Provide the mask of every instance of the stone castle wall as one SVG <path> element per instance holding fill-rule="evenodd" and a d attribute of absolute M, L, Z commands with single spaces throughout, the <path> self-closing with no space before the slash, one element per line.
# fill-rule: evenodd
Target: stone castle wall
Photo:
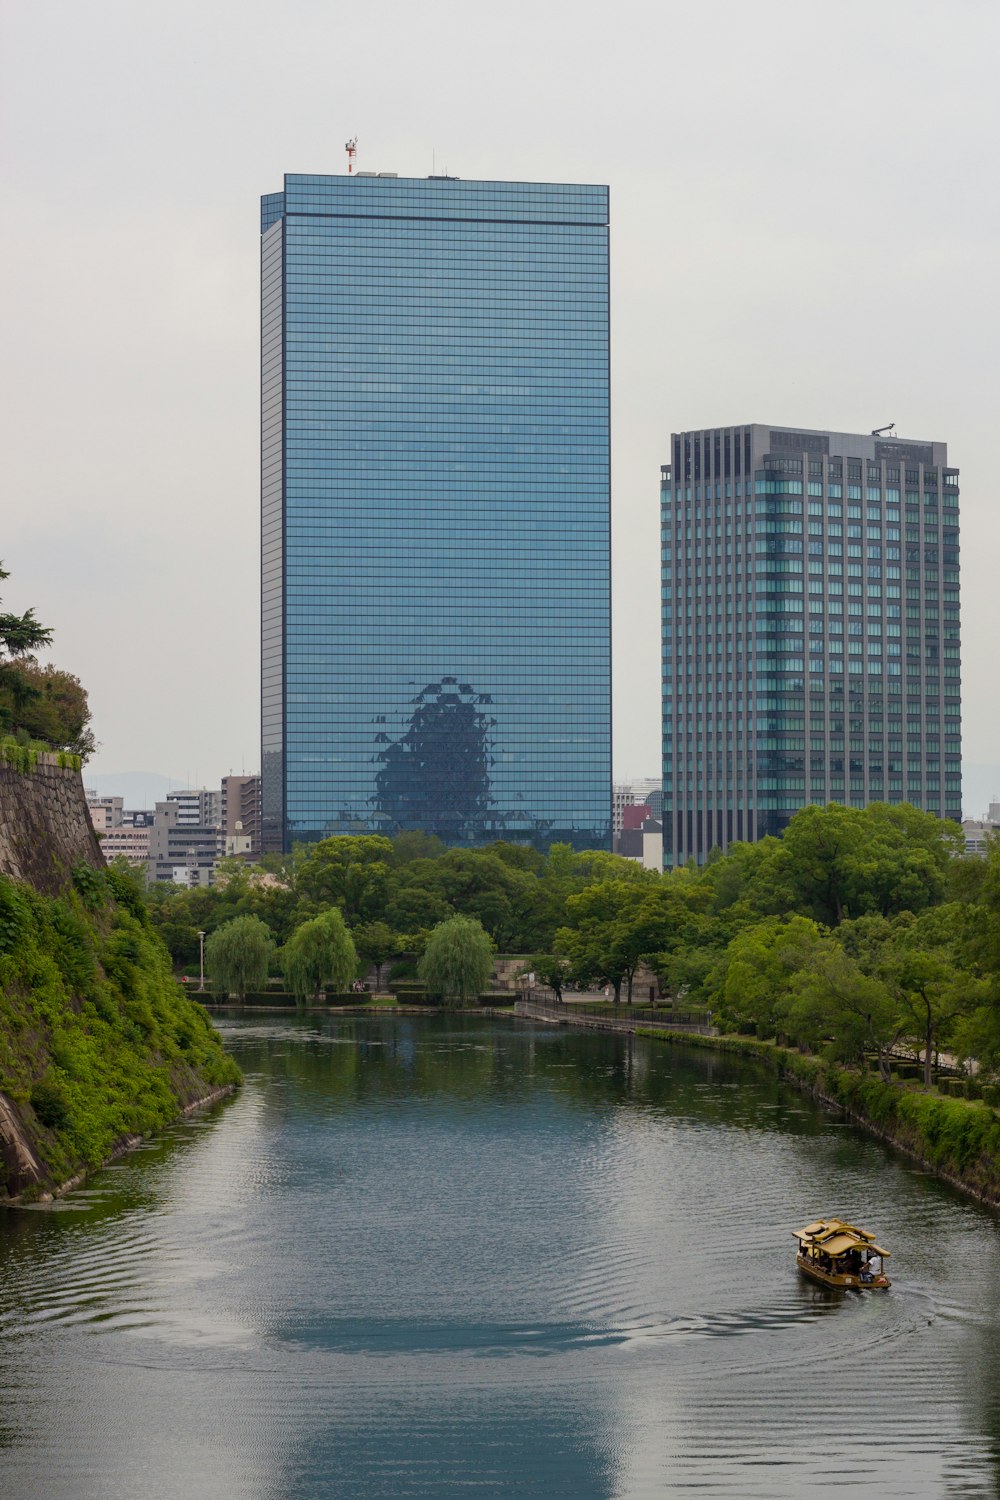
<path fill-rule="evenodd" d="M 0 761 L 0 873 L 25 881 L 44 894 L 53 895 L 64 887 L 75 864 L 85 863 L 99 869 L 106 865 L 92 824 L 80 771 L 59 766 L 56 755 L 40 755 L 34 770 L 24 773 Z"/>

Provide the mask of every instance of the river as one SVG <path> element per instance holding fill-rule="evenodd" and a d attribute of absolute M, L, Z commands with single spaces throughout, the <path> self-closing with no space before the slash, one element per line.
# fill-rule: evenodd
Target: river
<path fill-rule="evenodd" d="M 481 1496 L 564 1500 L 644 1500 L 667 1495 L 820 1496 L 835 1486 L 881 1496 L 997 1496 L 1000 1463 L 1000 1220 L 742 1060 L 645 1041 L 480 1018 L 224 1020 L 222 1030 L 247 1079 L 239 1096 L 117 1162 L 61 1203 L 0 1214 L 0 1497 L 9 1500 L 431 1500 Z M 794 1270 L 792 1228 L 830 1212 L 863 1222 L 889 1244 L 894 1285 L 887 1294 L 834 1294 L 809 1284 Z"/>

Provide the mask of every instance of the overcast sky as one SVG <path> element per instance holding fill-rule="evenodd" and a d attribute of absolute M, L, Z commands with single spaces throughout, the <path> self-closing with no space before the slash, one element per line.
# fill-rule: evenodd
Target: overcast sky
<path fill-rule="evenodd" d="M 358 167 L 419 176 L 441 169 L 465 177 L 611 184 L 615 555 L 615 777 L 659 774 L 658 472 L 673 430 L 753 421 L 864 432 L 895 420 L 900 437 L 945 440 L 962 476 L 965 761 L 992 768 L 967 778 L 966 808 L 1000 788 L 1000 603 L 996 457 L 1000 213 L 997 188 L 999 7 L 995 0 L 755 0 L 599 4 L 515 0 L 497 9 L 446 0 L 357 4 L 246 0 L 3 0 L 4 302 L 0 556 L 11 571 L 4 607 L 34 608 L 57 632 L 52 658 L 88 685 L 101 747 L 94 772 L 154 771 L 210 784 L 230 770 L 258 770 L 258 195 L 281 188 L 283 172 L 342 172 L 347 136 L 360 137 Z"/>

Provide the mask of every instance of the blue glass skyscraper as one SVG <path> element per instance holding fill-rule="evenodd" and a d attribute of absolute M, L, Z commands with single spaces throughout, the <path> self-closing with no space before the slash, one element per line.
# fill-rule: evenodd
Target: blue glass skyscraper
<path fill-rule="evenodd" d="M 605 187 L 358 176 L 286 176 L 283 191 L 262 198 L 262 759 L 265 848 L 339 833 L 426 830 L 453 844 L 477 845 L 498 838 L 607 848 L 610 816 L 610 568 L 608 195 Z"/>

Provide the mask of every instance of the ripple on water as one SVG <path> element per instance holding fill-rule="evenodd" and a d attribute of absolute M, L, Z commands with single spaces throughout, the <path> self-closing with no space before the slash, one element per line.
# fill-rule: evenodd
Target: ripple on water
<path fill-rule="evenodd" d="M 800 1497 L 847 1484 L 878 1495 L 995 1494 L 1000 1324 L 992 1293 L 1000 1263 L 996 1223 L 855 1133 L 834 1129 L 804 1102 L 713 1060 L 603 1037 L 395 1021 L 226 1026 L 245 1065 L 249 1083 L 233 1103 L 103 1174 L 56 1212 L 12 1215 L 0 1244 L 0 1491 L 27 1500 L 161 1499 L 317 1500 L 489 1493 L 581 1500 L 636 1500 L 678 1492 Z M 895 1287 L 879 1297 L 829 1293 L 795 1272 L 790 1230 L 818 1211 L 870 1220 L 894 1249 Z"/>

